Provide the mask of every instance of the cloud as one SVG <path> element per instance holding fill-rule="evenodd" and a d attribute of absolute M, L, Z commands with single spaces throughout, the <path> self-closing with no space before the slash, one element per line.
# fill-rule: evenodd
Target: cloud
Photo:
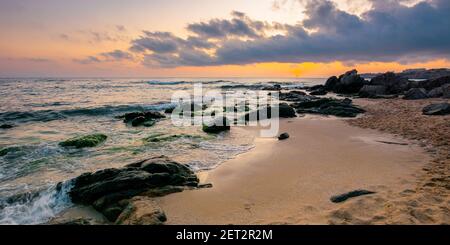
<path fill-rule="evenodd" d="M 186 29 L 192 34 L 185 39 L 168 32 L 144 32 L 144 35 L 132 41 L 130 50 L 142 55 L 144 65 L 151 66 L 175 67 L 180 66 L 202 66 L 259 63 L 264 62 L 282 62 L 286 63 L 343 61 L 350 62 L 401 62 L 424 61 L 440 58 L 450 59 L 450 1 L 442 0 L 415 1 L 371 0 L 373 6 L 370 10 L 358 15 L 341 10 L 335 3 L 327 0 L 303 0 L 305 19 L 296 25 L 290 25 L 252 20 L 243 13 L 233 12 L 230 19 L 215 19 L 205 22 L 189 24 Z"/>
<path fill-rule="evenodd" d="M 115 61 L 128 60 L 132 60 L 133 58 L 133 56 L 128 52 L 123 51 L 119 50 L 113 50 L 115 51 L 101 53 L 100 56 L 101 56 L 107 60 L 110 61 Z"/>
<path fill-rule="evenodd" d="M 100 63 L 101 61 L 100 59 L 94 56 L 89 56 L 83 59 L 73 59 L 74 62 L 81 64 L 85 64 Z"/>

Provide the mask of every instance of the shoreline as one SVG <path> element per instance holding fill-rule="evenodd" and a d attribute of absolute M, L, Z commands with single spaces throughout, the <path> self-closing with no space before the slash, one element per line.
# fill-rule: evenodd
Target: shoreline
<path fill-rule="evenodd" d="M 285 141 L 257 138 L 255 148 L 224 163 L 215 169 L 200 174 L 201 182 L 213 184 L 213 188 L 209 189 L 182 192 L 156 199 L 160 207 L 166 212 L 168 219 L 167 224 L 381 224 L 410 223 L 402 217 L 391 217 L 385 213 L 387 205 L 392 199 L 414 190 L 417 174 L 431 159 L 423 149 L 412 142 L 387 134 L 348 125 L 347 120 L 313 117 L 282 120 L 280 133 L 288 132 L 292 137 Z M 378 194 L 353 199 L 341 204 L 332 204 L 329 197 L 358 189 L 370 189 Z M 402 142 L 397 145 L 387 144 L 382 142 Z"/>

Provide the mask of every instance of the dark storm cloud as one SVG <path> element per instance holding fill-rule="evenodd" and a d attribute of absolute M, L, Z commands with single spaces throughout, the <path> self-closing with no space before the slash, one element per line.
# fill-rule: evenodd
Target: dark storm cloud
<path fill-rule="evenodd" d="M 422 2 L 410 7 L 393 0 L 371 0 L 374 4 L 371 10 L 359 16 L 338 9 L 333 2 L 326 0 L 304 0 L 306 19 L 297 25 L 268 24 L 264 22 L 252 20 L 242 13 L 234 12 L 231 20 L 214 19 L 208 22 L 190 24 L 187 28 L 193 35 L 185 40 L 170 33 L 148 33 L 133 41 L 131 50 L 143 53 L 145 58 L 144 64 L 153 66 L 157 65 L 166 67 L 238 64 L 246 64 L 262 62 L 329 62 L 338 60 L 347 61 L 395 61 L 399 62 L 431 60 L 437 58 L 450 59 L 450 0 L 433 0 Z M 283 30 L 282 33 L 267 35 L 265 31 Z"/>

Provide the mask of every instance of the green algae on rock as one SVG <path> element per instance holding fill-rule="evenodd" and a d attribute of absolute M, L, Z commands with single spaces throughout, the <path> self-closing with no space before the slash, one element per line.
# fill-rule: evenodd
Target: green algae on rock
<path fill-rule="evenodd" d="M 91 135 L 83 136 L 70 139 L 67 140 L 60 143 L 59 144 L 60 146 L 65 147 L 74 147 L 79 149 L 82 148 L 91 147 L 95 147 L 104 142 L 108 138 L 106 135 L 102 134 L 93 134 Z"/>

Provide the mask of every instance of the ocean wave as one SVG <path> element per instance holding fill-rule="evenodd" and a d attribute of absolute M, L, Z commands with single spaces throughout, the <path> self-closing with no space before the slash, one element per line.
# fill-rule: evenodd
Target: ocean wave
<path fill-rule="evenodd" d="M 6 198 L 0 199 L 0 225 L 17 225 L 26 224 L 31 225 L 44 223 L 48 221 L 59 213 L 73 205 L 71 202 L 68 192 L 72 187 L 71 181 L 56 185 L 52 185 L 45 189 L 40 191 L 29 193 L 25 193 Z"/>
<path fill-rule="evenodd" d="M 105 106 L 90 108 L 80 108 L 61 110 L 44 110 L 24 112 L 22 111 L 16 111 L 0 113 L 0 122 L 15 122 L 19 123 L 36 122 L 47 122 L 51 121 L 64 119 L 69 117 L 82 116 L 102 116 L 115 114 L 127 112 L 131 111 L 160 110 L 164 110 L 168 108 L 173 107 L 173 104 L 168 102 L 164 102 L 148 105 L 129 105 L 109 106 Z"/>

